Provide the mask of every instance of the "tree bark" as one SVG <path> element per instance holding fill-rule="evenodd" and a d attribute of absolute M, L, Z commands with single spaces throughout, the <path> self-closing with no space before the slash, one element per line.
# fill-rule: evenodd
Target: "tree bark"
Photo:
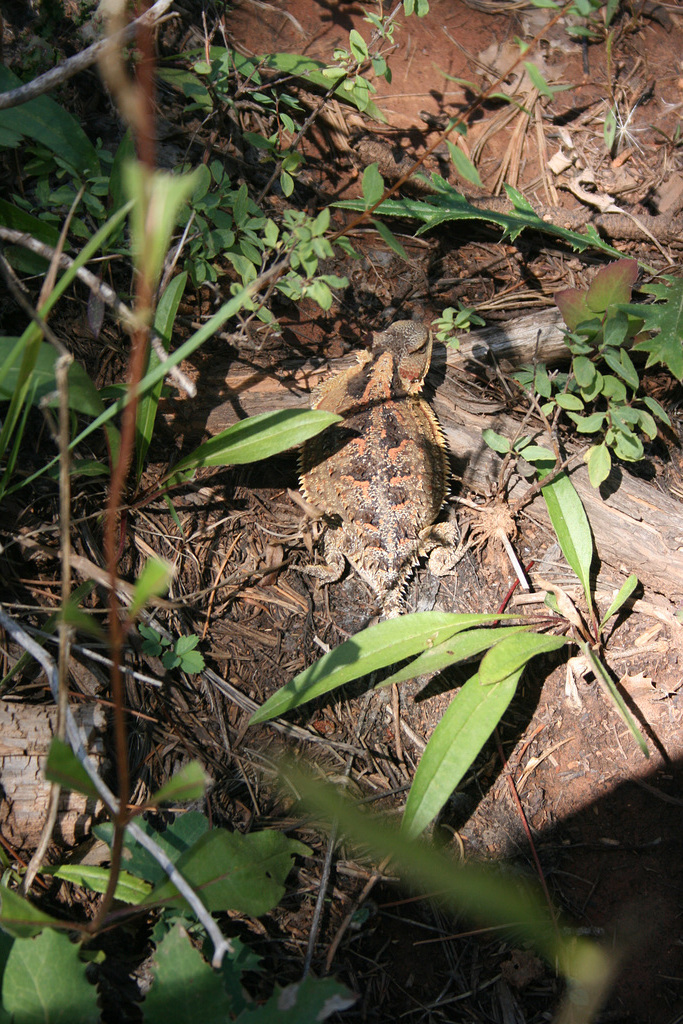
<path fill-rule="evenodd" d="M 50 743 L 55 734 L 57 711 L 56 707 L 39 706 L 16 702 L 0 701 L 0 831 L 4 839 L 18 852 L 34 850 L 46 818 L 51 784 L 45 780 L 44 773 Z M 71 848 L 87 836 L 102 805 L 77 792 L 62 789 L 60 796 L 58 816 L 53 838 L 62 847 Z M 91 754 L 98 760 L 102 759 L 103 746 L 101 736 L 105 727 L 105 715 L 95 704 L 74 708 L 74 715 L 91 742 Z"/>

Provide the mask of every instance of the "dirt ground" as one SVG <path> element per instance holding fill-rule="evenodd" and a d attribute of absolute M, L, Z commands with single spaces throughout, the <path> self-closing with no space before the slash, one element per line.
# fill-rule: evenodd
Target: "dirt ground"
<path fill-rule="evenodd" d="M 681 605 L 663 590 L 644 611 L 620 617 L 609 635 L 606 658 L 650 743 L 647 761 L 598 683 L 590 677 L 569 688 L 565 665 L 535 660 L 500 728 L 500 745 L 489 744 L 449 803 L 434 832 L 448 849 L 502 864 L 501 870 L 536 876 L 529 833 L 553 902 L 580 933 L 595 936 L 620 953 L 620 969 L 610 999 L 596 1020 L 652 1024 L 683 1022 L 682 847 L 683 764 L 682 629 L 670 614 Z M 399 17 L 391 86 L 381 80 L 375 99 L 388 121 L 378 126 L 349 111 L 312 131 L 301 181 L 312 204 L 359 196 L 362 168 L 375 159 L 389 181 L 438 136 L 438 126 L 465 107 L 473 92 L 456 79 L 487 85 L 516 58 L 515 38 L 541 37 L 532 57 L 552 86 L 572 85 L 549 99 L 532 94 L 529 79 L 508 80 L 522 107 L 490 102 L 477 111 L 464 142 L 485 183 L 480 195 L 497 195 L 503 180 L 521 190 L 539 211 L 584 209 L 566 184 L 595 196 L 607 194 L 642 216 L 673 210 L 683 193 L 683 160 L 676 142 L 683 106 L 683 11 L 678 4 L 625 6 L 609 61 L 604 41 L 584 47 L 568 37 L 564 21 L 544 32 L 548 11 L 488 0 L 433 0 L 426 19 Z M 174 598 L 185 602 L 175 627 L 199 634 L 212 677 L 170 682 L 161 694 L 129 690 L 139 785 L 156 784 L 186 755 L 200 756 L 215 781 L 210 807 L 216 820 L 241 828 L 286 827 L 314 847 L 316 855 L 300 867 L 282 908 L 263 925 L 240 924 L 283 982 L 299 978 L 325 851 L 324 840 L 288 815 L 271 786 L 274 758 L 287 744 L 267 727 L 249 730 L 240 695 L 260 703 L 301 669 L 366 625 L 376 610 L 366 587 L 352 573 L 325 589 L 295 570 L 309 559 L 310 527 L 289 492 L 298 486 L 295 457 L 287 456 L 209 478 L 174 503 L 185 539 L 162 501 L 130 510 L 130 532 L 180 563 Z M 387 879 L 362 896 L 373 869 L 340 847 L 313 964 L 316 973 L 332 972 L 359 994 L 359 1001 L 339 1020 L 533 1023 L 551 1020 L 562 990 L 553 973 L 530 953 L 444 914 L 437 898 L 411 897 Z M 219 338 L 185 369 L 200 379 L 235 355 L 257 367 L 276 368 L 284 353 L 331 359 L 362 345 L 370 333 L 394 319 L 430 319 L 460 300 L 492 322 L 551 305 L 554 289 L 589 280 L 594 257 L 580 257 L 545 238 L 500 242 L 500 232 L 468 222 L 417 238 L 397 229 L 410 261 L 402 262 L 367 228 L 352 238 L 363 259 L 335 264 L 334 273 L 346 273 L 351 284 L 326 315 L 310 303 L 279 310 L 281 338 L 254 337 L 237 352 Z M 378 807 L 398 815 L 422 750 L 463 676 L 454 671 L 442 678 L 402 685 L 397 714 L 387 693 L 369 700 L 361 688 L 305 708 L 290 717 L 316 744 L 297 737 L 300 751 L 337 773 L 344 768 L 343 743 L 364 746 L 367 756 L 351 775 Z M 247 53 L 297 52 L 329 62 L 352 28 L 369 35 L 360 3 L 244 2 L 224 16 L 227 39 Z M 511 567 L 493 550 L 465 555 L 455 576 L 439 583 L 421 567 L 408 589 L 407 610 L 497 611 L 515 582 Z M 167 454 L 200 439 L 211 414 L 180 400 L 168 400 L 162 439 Z M 673 431 L 648 453 L 654 484 L 678 496 L 680 446 Z M 676 274 L 680 269 L 680 248 L 640 242 L 627 233 L 613 242 L 623 251 Z M 523 562 L 543 560 L 554 540 L 538 523 L 522 518 L 516 547 Z M 602 126 L 613 97 L 628 130 L 612 159 L 606 151 Z M 203 46 L 202 17 L 191 4 L 184 13 L 181 46 Z M 16 594 L 32 593 L 42 569 L 24 565 L 10 572 Z M 193 320 L 210 310 L 211 295 L 189 296 L 183 314 Z M 453 179 L 444 145 L 428 158 L 426 167 Z M 80 312 L 71 326 L 87 360 L 94 356 Z M 558 152 L 584 169 L 581 174 L 548 170 Z M 86 486 L 73 498 L 76 511 L 92 512 L 94 493 Z M 172 100 L 162 91 L 159 109 L 166 126 L 173 115 Z M 662 398 L 675 415 L 680 395 L 667 383 Z M 358 922 L 335 944 L 340 925 L 354 908 Z M 164 140 L 171 158 L 185 143 L 169 131 Z M 122 560 L 122 572 L 133 569 L 137 555 L 131 544 Z M 30 522 L 36 511 L 16 506 L 17 522 Z M 91 129 L 103 111 L 88 113 Z"/>

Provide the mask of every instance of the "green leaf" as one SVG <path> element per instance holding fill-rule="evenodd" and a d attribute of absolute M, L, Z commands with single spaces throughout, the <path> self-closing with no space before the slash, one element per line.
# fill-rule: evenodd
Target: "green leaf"
<path fill-rule="evenodd" d="M 567 473 L 563 472 L 542 488 L 542 493 L 547 506 L 553 528 L 565 558 L 581 582 L 589 609 L 592 615 L 592 600 L 590 574 L 593 557 L 593 541 L 590 526 L 582 502 Z"/>
<path fill-rule="evenodd" d="M 198 811 L 189 811 L 179 816 L 161 833 L 148 822 L 138 819 L 137 824 L 160 847 L 173 863 L 176 863 L 182 854 L 190 850 L 199 839 L 209 831 L 209 824 L 205 816 Z M 164 870 L 146 849 L 139 844 L 127 831 L 124 840 L 123 865 L 127 871 L 154 884 L 158 883 L 167 878 Z M 113 826 L 110 822 L 92 827 L 94 835 L 111 846 L 113 834 Z"/>
<path fill-rule="evenodd" d="M 634 366 L 627 352 L 622 349 L 617 352 L 611 349 L 606 348 L 603 353 L 606 362 L 611 369 L 621 377 L 630 386 L 634 392 L 639 388 L 639 378 Z"/>
<path fill-rule="evenodd" d="M 479 679 L 482 686 L 499 683 L 523 669 L 529 660 L 539 654 L 552 652 L 558 650 L 566 645 L 566 639 L 560 636 L 523 632 L 509 636 L 491 648 L 482 660 L 479 671 Z"/>
<path fill-rule="evenodd" d="M 614 109 L 610 108 L 604 118 L 603 131 L 603 136 L 606 148 L 611 153 L 616 134 L 616 115 Z"/>
<path fill-rule="evenodd" d="M 579 433 L 594 433 L 601 429 L 605 421 L 606 413 L 597 412 L 586 416 L 580 415 L 576 413 L 569 413 L 570 417 L 575 424 Z"/>
<path fill-rule="evenodd" d="M 152 291 L 156 288 L 174 229 L 181 209 L 197 186 L 198 173 L 173 174 L 162 171 L 151 171 L 138 161 L 130 161 L 122 169 L 123 184 L 126 194 L 133 202 L 130 219 L 131 247 L 136 268 L 147 280 Z"/>
<path fill-rule="evenodd" d="M 355 59 L 358 63 L 362 63 L 368 59 L 368 48 L 364 39 L 357 30 L 352 29 L 349 34 L 349 43 L 351 51 Z"/>
<path fill-rule="evenodd" d="M 646 741 L 639 727 L 632 716 L 625 702 L 606 668 L 602 662 L 595 654 L 589 644 L 578 639 L 579 646 L 586 657 L 598 681 L 606 688 L 622 718 L 633 736 L 645 757 L 649 759 L 649 752 Z"/>
<path fill-rule="evenodd" d="M 535 89 L 542 95 L 552 98 L 556 91 L 549 85 L 536 65 L 531 62 L 524 62 L 524 66 Z"/>
<path fill-rule="evenodd" d="M 433 173 L 428 181 L 436 193 L 426 199 L 414 199 L 406 197 L 396 200 L 385 200 L 375 211 L 378 216 L 411 218 L 423 224 L 417 233 L 420 235 L 448 221 L 457 220 L 483 221 L 499 225 L 504 229 L 504 234 L 514 240 L 526 229 L 561 238 L 578 251 L 595 248 L 619 257 L 619 251 L 604 241 L 594 229 L 587 228 L 583 234 L 543 221 L 528 203 L 524 209 L 515 203 L 513 212 L 503 212 L 475 207 L 445 179 Z M 364 199 L 340 201 L 334 204 L 338 208 L 361 212 L 366 209 Z"/>
<path fill-rule="evenodd" d="M 302 443 L 330 425 L 341 420 L 340 416 L 321 410 L 293 410 L 289 409 L 263 413 L 240 421 L 203 444 L 176 464 L 170 478 L 171 482 L 184 474 L 205 466 L 223 466 L 248 463 L 264 459 Z"/>
<path fill-rule="evenodd" d="M 583 410 L 584 404 L 582 400 L 576 395 L 569 393 L 563 393 L 556 396 L 556 403 L 563 409 L 576 411 Z"/>
<path fill-rule="evenodd" d="M 436 612 L 421 612 L 381 622 L 362 631 L 325 655 L 317 662 L 299 674 L 267 700 L 251 717 L 250 724 L 256 724 L 279 716 L 354 679 L 360 678 L 378 669 L 402 660 L 445 641 L 456 633 L 468 628 L 500 621 L 506 617 L 493 614 L 483 615 L 459 615 Z"/>
<path fill-rule="evenodd" d="M 111 868 L 92 865 L 87 865 L 74 863 L 50 866 L 45 866 L 40 870 L 44 874 L 49 874 L 78 886 L 87 888 L 98 893 L 105 893 L 108 886 L 111 872 Z M 132 905 L 138 905 L 151 891 L 152 885 L 122 870 L 119 874 L 114 896 L 116 900 Z"/>
<path fill-rule="evenodd" d="M 384 222 L 372 217 L 372 223 L 389 248 L 405 261 L 408 262 L 408 257 L 404 248 Z"/>
<path fill-rule="evenodd" d="M 506 626 L 497 628 L 493 627 L 463 631 L 441 644 L 428 648 L 408 665 L 389 676 L 376 685 L 375 690 L 424 675 L 437 673 L 449 666 L 475 657 L 513 633 L 530 628 L 526 626 Z"/>
<path fill-rule="evenodd" d="M 466 180 L 474 184 L 478 187 L 484 187 L 478 171 L 473 163 L 463 150 L 449 140 L 446 140 L 450 155 L 454 165 L 457 174 Z"/>
<path fill-rule="evenodd" d="M 519 671 L 491 686 L 483 686 L 478 673 L 470 678 L 454 697 L 435 729 L 422 756 L 407 801 L 401 828 L 410 838 L 419 835 L 439 812 L 474 761 L 510 703 L 523 669 Z"/>
<path fill-rule="evenodd" d="M 656 400 L 649 396 L 645 396 L 643 399 L 643 403 L 649 408 L 651 412 L 668 426 L 671 426 L 671 421 L 668 415 L 660 404 Z"/>
<path fill-rule="evenodd" d="M 631 574 L 622 586 L 612 602 L 599 625 L 599 632 L 602 632 L 608 620 L 615 614 L 616 614 L 638 586 L 639 582 L 637 575 Z"/>
<path fill-rule="evenodd" d="M 273 995 L 264 1003 L 254 1009 L 245 1010 L 236 1020 L 236 1024 L 316 1024 L 349 1008 L 357 1001 L 358 997 L 332 978 L 318 978 L 308 975 L 305 979 L 282 988 L 277 984 Z"/>
<path fill-rule="evenodd" d="M 593 362 L 584 355 L 575 356 L 572 362 L 572 369 L 577 383 L 580 388 L 588 388 L 593 384 L 597 371 Z"/>
<path fill-rule="evenodd" d="M 4 885 L 0 884 L 0 928 L 7 933 L 17 938 L 30 938 L 40 933 L 46 928 L 58 924 L 57 920 L 39 909 L 21 896 Z"/>
<path fill-rule="evenodd" d="M 79 792 L 94 800 L 99 800 L 100 796 L 94 784 L 83 766 L 67 743 L 55 736 L 51 741 L 45 768 L 45 777 L 48 781 L 58 783 L 66 789 Z"/>
<path fill-rule="evenodd" d="M 653 285 L 649 289 L 662 301 L 649 305 L 633 305 L 622 308 L 643 320 L 647 330 L 656 332 L 653 337 L 638 341 L 634 346 L 634 351 L 648 352 L 647 367 L 659 362 L 666 366 L 679 381 L 683 379 L 683 279 L 671 279 L 668 287 L 659 286 L 656 291 Z"/>
<path fill-rule="evenodd" d="M 163 387 L 162 378 L 144 395 L 140 398 L 136 416 L 136 472 L 138 481 L 143 471 L 146 457 L 153 437 L 158 405 Z M 178 307 L 184 292 L 188 276 L 187 272 L 182 272 L 172 279 L 164 291 L 158 303 L 154 320 L 154 329 L 161 339 L 164 349 L 168 352 Z M 147 372 L 159 365 L 160 361 L 154 349 L 150 347 L 147 365 Z"/>
<path fill-rule="evenodd" d="M 52 225 L 3 199 L 0 199 L 0 224 L 9 229 L 20 231 L 43 242 L 52 247 L 56 247 L 59 237 L 59 231 Z M 21 246 L 17 245 L 5 247 L 5 254 L 13 267 L 21 272 L 32 274 L 45 274 L 48 265 L 48 261 Z"/>
<path fill-rule="evenodd" d="M 586 301 L 589 308 L 596 313 L 603 313 L 619 304 L 629 302 L 631 297 L 632 289 L 638 277 L 638 262 L 633 259 L 621 259 L 602 268 L 596 273 L 586 294 Z"/>
<path fill-rule="evenodd" d="M 199 895 L 207 908 L 212 912 L 232 910 L 258 917 L 266 913 L 279 903 L 285 891 L 284 883 L 291 869 L 295 855 L 310 855 L 310 849 L 302 843 L 288 838 L 275 829 L 245 834 L 215 828 L 201 837 L 192 847 L 178 858 L 176 866 Z M 159 885 L 144 902 L 149 905 L 168 904 L 185 907 L 185 902 L 171 882 L 167 880 Z"/>
<path fill-rule="evenodd" d="M 96 1024 L 101 1019 L 97 1002 L 97 989 L 86 980 L 86 964 L 79 958 L 79 947 L 62 933 L 49 929 L 35 938 L 17 939 L 9 953 L 2 984 L 3 1007 L 12 1015 L 13 1024 Z"/>
<path fill-rule="evenodd" d="M 45 146 L 78 174 L 83 175 L 99 173 L 100 168 L 98 154 L 77 120 L 61 106 L 45 94 L 16 107 L 0 110 L 0 122 L 1 144 L 6 147 L 17 148 L 23 139 L 29 139 Z M 23 84 L 20 79 L 4 66 L 0 65 L 0 92 L 8 92 Z"/>
<path fill-rule="evenodd" d="M 507 454 L 511 449 L 511 444 L 509 439 L 501 435 L 489 428 L 485 428 L 482 432 L 482 438 L 488 447 L 502 455 Z"/>
<path fill-rule="evenodd" d="M 221 973 L 213 970 L 196 949 L 184 927 L 177 922 L 160 942 L 154 954 L 152 972 L 153 982 L 142 1005 L 144 1024 L 187 1024 L 200 1018 L 203 1024 L 224 1024 L 233 1019 L 231 1001 L 224 988 Z"/>
<path fill-rule="evenodd" d="M 147 803 L 157 806 L 164 803 L 176 803 L 187 801 L 199 800 L 203 797 L 210 782 L 209 778 L 198 761 L 192 761 L 184 766 L 172 776 L 170 780 L 151 796 Z"/>
<path fill-rule="evenodd" d="M 148 558 L 135 584 L 132 599 L 128 614 L 132 619 L 147 605 L 152 597 L 156 597 L 166 593 L 169 584 L 174 574 L 173 565 L 159 558 Z"/>
<path fill-rule="evenodd" d="M 294 180 L 291 174 L 284 170 L 282 170 L 280 174 L 280 184 L 283 194 L 287 198 L 293 194 L 294 188 Z"/>

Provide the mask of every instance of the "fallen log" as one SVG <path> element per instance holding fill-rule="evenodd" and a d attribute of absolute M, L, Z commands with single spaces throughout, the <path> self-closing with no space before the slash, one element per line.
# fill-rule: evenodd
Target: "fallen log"
<path fill-rule="evenodd" d="M 454 473 L 461 495 L 469 491 L 489 496 L 497 480 L 502 460 L 486 446 L 481 435 L 487 426 L 508 437 L 515 437 L 520 422 L 504 412 L 503 402 L 486 400 L 485 392 L 475 401 L 458 379 L 472 362 L 519 365 L 535 358 L 553 366 L 567 356 L 557 310 L 538 313 L 467 335 L 458 351 L 437 348 L 425 391 L 439 418 L 451 450 Z M 644 587 L 677 601 L 683 600 L 683 504 L 617 466 L 599 491 L 590 486 L 586 469 L 579 460 L 571 475 L 588 514 L 600 561 L 621 575 L 636 572 Z M 274 409 L 307 407 L 311 389 L 332 370 L 341 369 L 355 360 L 352 354 L 335 361 L 333 366 L 290 356 L 268 369 L 229 359 L 223 361 L 212 355 L 206 372 L 199 370 L 197 400 L 176 402 L 172 410 L 166 407 L 166 418 L 198 440 L 203 431 L 212 437 L 243 417 Z M 536 496 L 525 512 L 551 526 L 542 497 Z M 511 501 L 518 501 L 529 486 L 523 479 L 514 477 L 508 492 Z M 550 443 L 537 430 L 538 443 Z"/>

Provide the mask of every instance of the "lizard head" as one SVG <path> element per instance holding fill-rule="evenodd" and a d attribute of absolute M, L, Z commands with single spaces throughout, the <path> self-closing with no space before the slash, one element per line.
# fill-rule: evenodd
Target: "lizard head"
<path fill-rule="evenodd" d="M 430 366 L 432 350 L 432 333 L 424 324 L 413 321 L 395 321 L 384 331 L 375 333 L 373 341 L 373 354 L 391 353 L 394 357 L 394 365 L 395 383 L 406 393 L 415 394 L 420 391 Z"/>

